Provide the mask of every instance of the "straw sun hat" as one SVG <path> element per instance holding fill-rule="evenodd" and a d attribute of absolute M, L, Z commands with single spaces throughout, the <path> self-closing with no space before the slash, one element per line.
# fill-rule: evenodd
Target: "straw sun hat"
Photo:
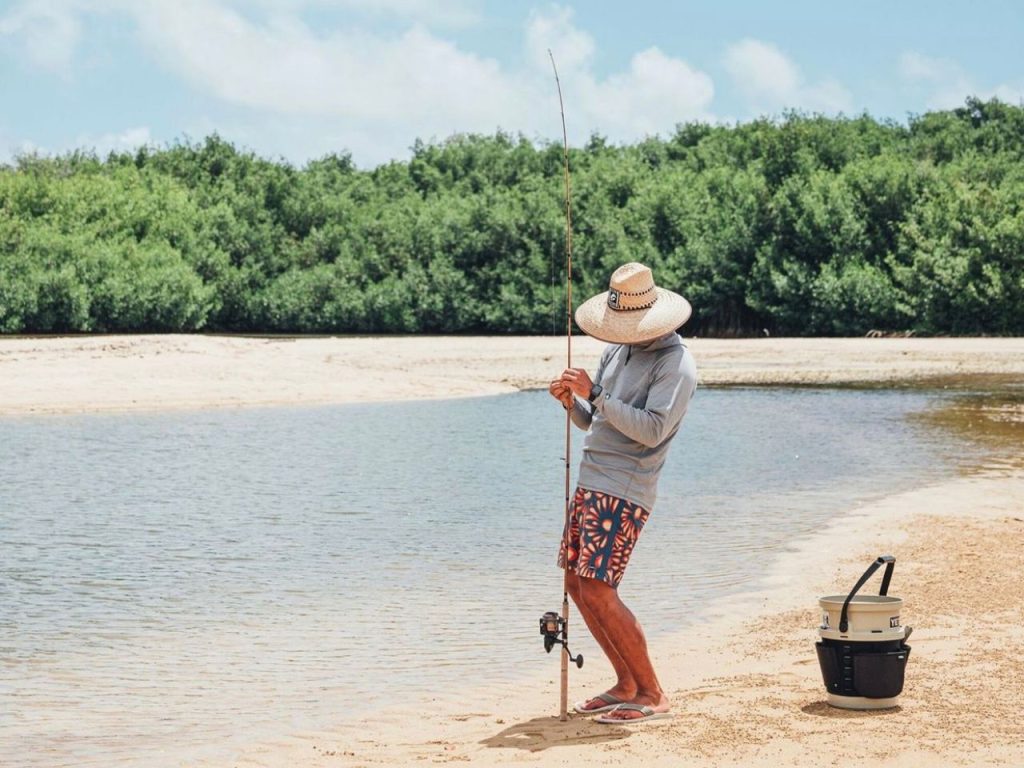
<path fill-rule="evenodd" d="M 615 270 L 610 279 L 610 290 L 589 299 L 578 307 L 575 313 L 576 324 L 587 334 L 603 341 L 620 344 L 636 344 L 651 341 L 679 328 L 689 319 L 692 309 L 688 301 L 678 294 L 656 286 L 650 268 L 638 263 L 628 263 Z"/>

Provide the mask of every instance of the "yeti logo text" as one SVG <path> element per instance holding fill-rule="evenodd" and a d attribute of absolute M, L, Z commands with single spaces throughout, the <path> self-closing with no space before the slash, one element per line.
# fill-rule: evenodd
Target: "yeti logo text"
<path fill-rule="evenodd" d="M 608 298 L 608 306 L 613 309 L 619 309 L 619 292 L 615 290 L 610 290 Z"/>
<path fill-rule="evenodd" d="M 890 617 L 890 628 L 898 628 L 900 625 L 900 619 L 899 615 L 894 617 Z"/>

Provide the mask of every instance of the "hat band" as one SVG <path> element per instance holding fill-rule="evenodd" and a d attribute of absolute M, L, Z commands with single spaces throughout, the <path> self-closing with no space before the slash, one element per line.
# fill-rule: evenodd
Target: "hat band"
<path fill-rule="evenodd" d="M 642 292 L 631 293 L 610 289 L 608 293 L 607 305 L 611 309 L 617 312 L 642 310 L 647 309 L 654 305 L 657 300 L 658 296 L 654 286 Z M 650 300 L 640 304 L 631 303 L 647 296 L 651 296 Z"/>

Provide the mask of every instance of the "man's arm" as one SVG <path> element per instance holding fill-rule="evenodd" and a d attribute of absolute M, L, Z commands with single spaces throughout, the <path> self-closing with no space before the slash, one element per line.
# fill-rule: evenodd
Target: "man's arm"
<path fill-rule="evenodd" d="M 552 381 L 549 387 L 551 394 L 562 402 L 563 406 L 570 411 L 570 417 L 574 424 L 583 431 L 588 431 L 591 425 L 594 409 L 591 404 L 576 399 L 572 389 L 563 378 Z M 607 347 L 601 356 L 595 376 L 595 381 L 600 381 L 604 370 L 607 365 L 612 347 Z M 570 396 L 572 400 L 572 406 L 568 404 Z"/>
<path fill-rule="evenodd" d="M 592 413 L 591 408 L 587 405 L 582 404 L 579 400 L 574 400 L 573 406 L 569 410 L 569 414 L 572 421 L 577 427 L 584 431 L 589 430 L 592 422 Z"/>
<path fill-rule="evenodd" d="M 675 365 L 667 366 L 656 374 L 647 398 L 645 408 L 636 408 L 622 401 L 602 395 L 595 402 L 596 410 L 600 412 L 614 428 L 631 439 L 652 448 L 660 444 L 682 420 L 697 383 L 691 373 L 692 367 L 685 365 L 685 353 Z"/>
<path fill-rule="evenodd" d="M 585 405 L 577 400 L 571 389 L 561 380 L 556 379 L 549 384 L 549 393 L 557 399 L 568 412 L 573 423 L 583 431 L 587 431 L 590 427 L 592 420 L 592 410 L 589 404 Z"/>

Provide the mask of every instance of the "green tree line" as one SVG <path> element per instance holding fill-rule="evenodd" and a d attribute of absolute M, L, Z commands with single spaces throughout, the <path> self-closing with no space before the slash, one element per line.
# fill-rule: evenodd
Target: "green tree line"
<path fill-rule="evenodd" d="M 500 133 L 415 144 L 410 159 L 360 171 L 347 154 L 330 155 L 299 168 L 243 151 L 219 137 L 106 156 L 80 151 L 56 157 L 23 156 L 0 168 L 0 333 L 197 331 L 355 333 L 553 333 L 563 329 L 565 228 L 562 147 Z M 1021 334 L 1024 320 L 1024 107 L 970 98 L 962 108 L 914 116 L 904 124 L 865 116 L 829 118 L 795 113 L 731 126 L 684 123 L 670 136 L 617 147 L 598 136 L 570 152 L 573 194 L 574 293 L 581 298 L 605 289 L 613 268 L 633 259 L 651 265 L 660 284 L 688 296 L 696 311 L 687 332 L 703 335 L 849 335 L 873 329 L 938 334 Z"/>

